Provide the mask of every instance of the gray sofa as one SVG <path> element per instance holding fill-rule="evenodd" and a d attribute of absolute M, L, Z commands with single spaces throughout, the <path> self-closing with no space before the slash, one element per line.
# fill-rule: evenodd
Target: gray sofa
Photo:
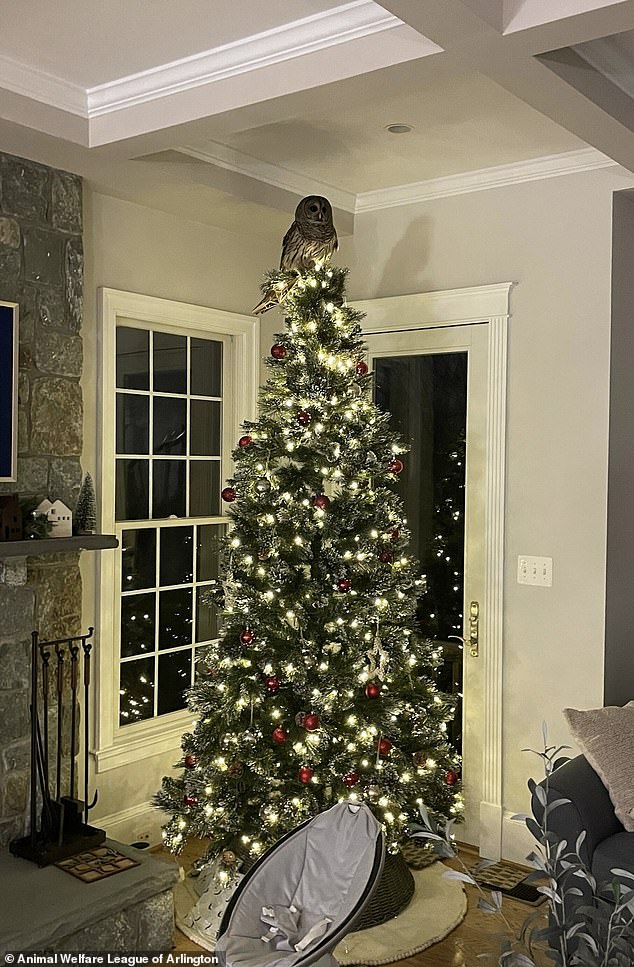
<path fill-rule="evenodd" d="M 610 870 L 615 868 L 625 870 L 634 874 L 634 832 L 627 832 L 614 813 L 614 808 L 603 782 L 589 764 L 584 756 L 580 755 L 555 769 L 549 780 L 549 802 L 564 798 L 570 800 L 570 804 L 560 806 L 549 815 L 548 826 L 559 839 L 565 839 L 569 849 L 573 849 L 580 833 L 585 830 L 586 836 L 580 850 L 580 855 L 599 883 L 611 881 L 614 877 Z M 541 821 L 542 809 L 533 795 L 533 810 L 537 819 Z M 539 784 L 545 788 L 545 781 Z"/>

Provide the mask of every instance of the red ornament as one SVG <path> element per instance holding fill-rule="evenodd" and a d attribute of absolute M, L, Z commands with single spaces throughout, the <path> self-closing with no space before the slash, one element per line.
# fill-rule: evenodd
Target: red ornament
<path fill-rule="evenodd" d="M 391 533 L 391 540 L 395 542 L 399 540 L 400 538 L 400 530 L 396 527 Z"/>
<path fill-rule="evenodd" d="M 328 496 L 323 494 L 319 494 L 314 497 L 313 501 L 313 505 L 317 508 L 323 511 L 327 510 L 331 502 Z"/>
<path fill-rule="evenodd" d="M 266 689 L 269 694 L 276 694 L 281 686 L 281 680 L 276 676 L 269 676 L 266 678 L 265 685 Z"/>
<path fill-rule="evenodd" d="M 184 759 L 185 766 L 190 769 L 194 768 L 197 764 L 197 757 L 192 754 L 187 754 Z"/>
<path fill-rule="evenodd" d="M 459 778 L 457 773 L 453 770 L 448 770 L 445 777 L 445 781 L 448 786 L 453 786 L 457 783 Z"/>
<path fill-rule="evenodd" d="M 308 731 L 315 731 L 319 728 L 321 723 L 319 715 L 311 712 L 305 715 L 303 723 L 303 727 Z"/>
<path fill-rule="evenodd" d="M 380 683 L 372 681 L 367 683 L 364 690 L 367 697 L 371 699 L 377 699 L 381 695 L 382 687 Z"/>
<path fill-rule="evenodd" d="M 241 643 L 248 645 L 252 644 L 256 636 L 254 631 L 250 628 L 246 628 L 241 631 L 240 635 L 240 639 Z"/>
<path fill-rule="evenodd" d="M 305 426 L 309 425 L 312 420 L 311 414 L 307 410 L 301 409 L 297 414 L 297 420 L 300 425 Z"/>
<path fill-rule="evenodd" d="M 253 441 L 251 435 L 243 435 L 239 440 L 237 445 L 241 448 L 245 448 L 249 446 Z"/>
<path fill-rule="evenodd" d="M 271 348 L 271 354 L 274 359 L 279 360 L 286 358 L 288 351 L 284 345 L 280 344 L 274 344 Z"/>
<path fill-rule="evenodd" d="M 237 496 L 236 490 L 232 487 L 227 487 L 222 490 L 221 495 L 223 501 L 230 503 L 236 500 Z"/>
<path fill-rule="evenodd" d="M 342 780 L 345 785 L 350 788 L 357 784 L 359 781 L 360 777 L 358 773 L 354 771 L 352 771 L 342 777 Z"/>
<path fill-rule="evenodd" d="M 277 744 L 284 744 L 288 738 L 288 734 L 282 726 L 278 726 L 273 730 L 272 737 L 273 741 Z"/>
<path fill-rule="evenodd" d="M 383 563 L 391 563 L 393 559 L 393 555 L 391 551 L 387 548 L 381 550 L 378 555 L 379 561 Z"/>
<path fill-rule="evenodd" d="M 397 475 L 401 473 L 404 469 L 404 465 L 402 461 L 398 458 L 393 458 L 388 465 L 388 471 Z"/>
<path fill-rule="evenodd" d="M 341 578 L 337 583 L 337 587 L 340 592 L 345 593 L 349 592 L 352 586 L 352 582 L 347 578 Z"/>
<path fill-rule="evenodd" d="M 378 750 L 380 755 L 384 756 L 388 755 L 391 751 L 393 746 L 390 740 L 385 738 L 381 738 L 378 743 Z"/>
<path fill-rule="evenodd" d="M 308 785 L 311 781 L 314 774 L 313 769 L 307 766 L 301 766 L 298 772 L 298 778 L 300 782 L 304 785 Z"/>
<path fill-rule="evenodd" d="M 356 372 L 358 376 L 365 376 L 368 372 L 368 365 L 364 360 L 360 360 L 356 366 Z"/>
<path fill-rule="evenodd" d="M 194 795 L 188 794 L 183 797 L 183 805 L 187 807 L 192 807 L 198 805 L 198 798 Z"/>
<path fill-rule="evenodd" d="M 265 561 L 269 559 L 271 555 L 270 549 L 264 548 L 258 552 L 258 559 L 261 561 Z"/>

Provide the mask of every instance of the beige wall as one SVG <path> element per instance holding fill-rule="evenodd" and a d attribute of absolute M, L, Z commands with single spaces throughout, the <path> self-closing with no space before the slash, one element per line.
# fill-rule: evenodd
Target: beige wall
<path fill-rule="evenodd" d="M 259 283 L 262 273 L 279 258 L 277 238 L 268 245 L 266 237 L 248 238 L 94 192 L 87 187 L 85 193 L 85 231 L 84 240 L 86 260 L 84 329 L 84 372 L 82 381 L 84 394 L 85 423 L 83 467 L 94 471 L 96 467 L 97 385 L 97 289 L 102 286 L 247 314 L 259 298 Z M 172 752 L 147 758 L 138 763 L 96 775 L 100 801 L 91 817 L 96 821 L 148 801 L 160 785 L 160 780 L 178 757 L 178 746 Z M 84 580 L 84 624 L 90 623 L 95 615 L 95 555 L 82 555 L 82 569 Z M 146 817 L 134 818 L 114 828 L 113 833 L 130 842 L 148 827 Z M 161 818 L 160 813 L 154 818 L 153 835 L 157 833 Z"/>
<path fill-rule="evenodd" d="M 526 777 L 539 771 L 539 763 L 520 749 L 539 746 L 541 721 L 546 719 L 554 742 L 570 741 L 561 712 L 565 706 L 590 707 L 603 704 L 606 513 L 612 191 L 632 184 L 632 177 L 604 170 L 448 198 L 358 217 L 353 242 L 343 246 L 342 260 L 350 266 L 350 297 L 359 299 L 512 281 L 509 351 L 504 652 L 504 807 L 513 812 L 527 809 Z M 553 557 L 553 587 L 549 590 L 516 585 L 516 566 L 519 553 Z M 519 840 L 506 846 L 507 853 L 523 856 Z"/>

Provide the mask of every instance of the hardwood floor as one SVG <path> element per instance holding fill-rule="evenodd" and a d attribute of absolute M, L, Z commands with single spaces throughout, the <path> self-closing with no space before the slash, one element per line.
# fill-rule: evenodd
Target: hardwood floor
<path fill-rule="evenodd" d="M 483 963 L 497 964 L 501 940 L 509 933 L 497 916 L 478 910 L 477 905 L 479 894 L 475 888 L 467 886 L 468 911 L 464 920 L 446 939 L 411 958 L 398 961 L 399 967 L 465 967 L 482 963 L 478 956 L 487 953 L 494 955 Z M 525 904 L 505 898 L 503 902 L 503 911 L 511 931 L 516 933 L 527 916 L 533 912 L 533 908 Z M 177 860 L 186 870 L 203 850 L 203 844 L 199 841 L 192 841 Z M 187 938 L 177 929 L 175 933 L 174 943 L 176 953 L 198 952 L 202 949 Z M 460 851 L 464 861 L 468 864 L 473 862 L 476 854 L 466 846 Z M 166 852 L 160 850 L 159 854 L 165 861 L 176 862 Z M 451 866 L 458 866 L 458 862 L 451 862 Z M 540 909 L 546 912 L 544 904 Z"/>

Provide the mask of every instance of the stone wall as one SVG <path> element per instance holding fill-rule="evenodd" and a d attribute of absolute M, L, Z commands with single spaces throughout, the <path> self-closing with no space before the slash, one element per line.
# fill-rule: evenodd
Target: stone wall
<path fill-rule="evenodd" d="M 81 481 L 82 397 L 79 381 L 82 370 L 82 342 L 81 338 L 83 277 L 82 220 L 82 185 L 79 177 L 0 153 L 0 300 L 19 302 L 20 354 L 19 364 L 18 483 L 0 485 L 0 493 L 18 493 L 22 496 L 60 498 L 74 510 Z M 0 564 L 0 847 L 24 831 L 28 805 L 28 736 L 29 636 L 34 627 L 47 639 L 79 632 L 81 624 L 81 581 L 77 554 L 30 557 L 27 563 Z"/>

